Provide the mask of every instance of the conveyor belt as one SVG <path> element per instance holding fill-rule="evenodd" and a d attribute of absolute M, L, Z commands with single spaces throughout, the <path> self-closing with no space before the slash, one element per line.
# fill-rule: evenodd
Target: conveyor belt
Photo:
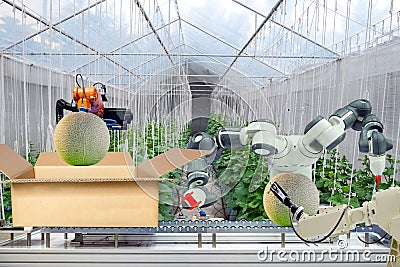
<path fill-rule="evenodd" d="M 133 234 L 160 233 L 292 233 L 293 231 L 291 227 L 282 227 L 277 225 L 270 221 L 246 221 L 248 220 L 233 221 L 221 220 L 223 221 L 201 220 L 192 221 L 190 220 L 176 220 L 174 221 L 160 221 L 157 228 L 147 227 L 119 227 L 117 228 L 109 227 L 44 227 L 40 230 L 45 233 L 98 233 Z M 357 232 L 374 232 L 374 227 L 357 227 Z"/>

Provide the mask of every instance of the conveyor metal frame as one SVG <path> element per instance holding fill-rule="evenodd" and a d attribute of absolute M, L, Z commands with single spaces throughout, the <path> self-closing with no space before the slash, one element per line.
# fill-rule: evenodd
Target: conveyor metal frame
<path fill-rule="evenodd" d="M 98 233 L 121 234 L 139 234 L 162 233 L 293 233 L 293 229 L 290 227 L 285 227 L 279 226 L 270 221 L 249 221 L 245 220 L 235 221 L 213 221 L 209 220 L 183 221 L 176 220 L 174 221 L 160 221 L 158 227 L 151 228 L 147 227 L 115 227 L 117 228 L 109 227 L 42 227 L 41 231 L 45 233 Z M 368 227 L 357 227 L 357 232 L 374 232 L 374 228 L 370 226 Z"/>

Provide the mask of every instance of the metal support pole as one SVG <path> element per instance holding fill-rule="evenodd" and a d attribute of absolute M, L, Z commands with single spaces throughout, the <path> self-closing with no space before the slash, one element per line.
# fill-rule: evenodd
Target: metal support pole
<path fill-rule="evenodd" d="M 369 243 L 368 245 L 369 241 L 369 233 L 366 232 L 365 235 L 365 244 L 364 242 L 365 247 L 369 247 Z"/>
<path fill-rule="evenodd" d="M 285 248 L 286 242 L 285 237 L 285 233 L 281 233 L 281 248 Z"/>
<path fill-rule="evenodd" d="M 229 43 L 210 33 L 201 28 L 200 28 L 193 24 L 189 22 L 182 19 L 182 21 L 194 28 L 217 40 L 230 47 L 236 50 L 240 51 L 241 49 L 232 45 Z M 280 71 L 272 66 L 261 60 L 257 57 L 253 56 L 253 59 L 262 64 L 280 73 L 285 76 L 287 76 L 288 75 Z M 194 48 L 187 44 L 186 45 L 186 46 L 192 48 L 192 49 Z M 225 66 L 229 67 L 228 65 L 224 64 L 222 65 L 227 65 Z M 199 52 L 197 49 L 193 49 L 195 50 Z M 237 56 L 236 54 L 235 59 Z"/>
<path fill-rule="evenodd" d="M 71 239 L 71 244 L 77 245 L 81 245 L 79 244 L 83 243 L 83 234 L 81 233 L 75 233 L 75 237 L 72 241 Z"/>
<path fill-rule="evenodd" d="M 198 248 L 202 248 L 202 234 L 200 233 L 198 233 Z"/>
<path fill-rule="evenodd" d="M 250 44 L 253 40 L 258 34 L 267 22 L 268 22 L 275 12 L 279 7 L 283 1 L 284 0 L 278 0 L 277 2 L 272 9 L 269 14 L 268 14 L 260 25 L 250 38 L 238 53 L 237 55 L 221 77 L 218 83 L 219 84 L 220 82 L 227 74 L 239 58 L 240 56 Z"/>
<path fill-rule="evenodd" d="M 118 241 L 119 237 L 119 235 L 118 234 L 114 234 L 114 241 L 115 245 L 114 243 L 116 249 L 117 248 L 118 248 L 119 239 Z"/>
<path fill-rule="evenodd" d="M 31 246 L 31 239 L 32 241 L 31 237 L 31 233 L 27 233 L 26 236 L 26 246 L 29 247 Z"/>
<path fill-rule="evenodd" d="M 64 238 L 65 240 L 68 239 L 68 233 L 64 233 Z"/>
<path fill-rule="evenodd" d="M 42 232 L 41 235 L 41 241 L 44 241 L 45 239 L 45 233 Z"/>
<path fill-rule="evenodd" d="M 139 0 L 135 0 L 136 4 L 138 7 L 144 18 L 147 22 L 154 35 L 158 41 L 168 58 L 174 68 L 176 68 L 176 66 L 169 53 L 167 49 L 162 40 L 158 34 L 150 19 L 144 9 Z"/>
<path fill-rule="evenodd" d="M 16 42 L 9 46 L 3 49 L 3 51 L 12 49 L 14 47 L 33 38 L 38 35 L 48 30 L 52 27 L 55 27 L 73 18 L 74 18 L 88 10 L 102 3 L 107 0 L 101 0 L 97 2 L 89 6 L 88 6 L 81 10 L 59 21 L 54 23 L 51 25 L 47 23 L 42 20 L 32 16 L 37 22 L 41 22 L 47 26 L 41 29 L 41 30 L 34 33 L 17 42 Z"/>
<path fill-rule="evenodd" d="M 31 246 L 31 233 L 27 233 L 27 235 L 26 246 L 29 247 Z"/>
<path fill-rule="evenodd" d="M 141 77 L 132 72 L 127 68 L 125 67 L 115 60 L 101 53 L 101 51 L 97 50 L 86 43 L 82 41 L 79 40 L 73 36 L 59 28 L 56 27 L 49 22 L 44 20 L 35 14 L 26 9 L 22 6 L 18 6 L 15 1 L 5 0 L 2 1 L 15 9 L 16 9 L 20 11 L 24 14 L 37 21 L 40 22 L 49 28 L 57 32 L 80 45 L 88 49 L 109 61 L 120 68 L 128 72 L 133 76 L 142 79 Z M 13 44 L 13 45 L 9 47 L 2 50 L 3 51 L 7 50 L 13 47 L 16 44 Z M 23 42 L 27 40 L 24 39 L 19 42 Z"/>
<path fill-rule="evenodd" d="M 10 233 L 10 240 L 14 240 L 14 233 Z"/>
<path fill-rule="evenodd" d="M 50 248 L 50 233 L 46 233 L 45 237 L 46 235 L 46 239 L 45 242 L 46 244 L 46 248 Z"/>
<path fill-rule="evenodd" d="M 212 248 L 216 248 L 216 233 L 212 233 Z"/>
<path fill-rule="evenodd" d="M 309 38 L 296 31 L 292 28 L 287 27 L 284 25 L 272 19 L 270 21 L 275 24 L 283 28 L 288 31 L 289 31 L 298 36 L 312 43 L 317 46 L 321 47 L 323 49 L 328 51 L 336 56 L 335 58 L 338 58 L 340 55 L 334 51 Z M 259 15 L 265 18 L 266 18 L 266 15 L 263 14 L 236 0 L 231 0 L 234 2 Z"/>

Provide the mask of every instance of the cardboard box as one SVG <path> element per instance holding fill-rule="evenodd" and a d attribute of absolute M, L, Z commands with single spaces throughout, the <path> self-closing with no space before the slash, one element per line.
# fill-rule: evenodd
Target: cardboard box
<path fill-rule="evenodd" d="M 158 183 L 162 180 L 159 177 L 208 153 L 207 151 L 174 148 L 135 167 L 129 153 L 117 152 L 109 152 L 101 162 L 91 166 L 71 166 L 61 160 L 55 152 L 47 152 L 41 153 L 35 166 L 32 165 L 6 145 L 0 144 L 0 171 L 12 180 L 20 179 L 21 183 L 12 182 L 11 187 L 14 226 L 71 227 L 158 227 Z M 108 181 L 99 183 L 98 179 L 105 179 Z"/>

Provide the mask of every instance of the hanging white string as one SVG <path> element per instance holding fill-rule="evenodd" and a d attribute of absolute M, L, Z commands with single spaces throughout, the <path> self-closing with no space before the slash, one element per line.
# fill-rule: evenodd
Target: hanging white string
<path fill-rule="evenodd" d="M 5 100 L 5 84 L 4 75 L 5 77 L 4 68 L 4 63 L 5 59 L 4 56 L 0 55 L 0 141 L 1 145 L 6 143 L 6 138 L 5 129 L 6 125 Z"/>
<path fill-rule="evenodd" d="M 397 168 L 398 160 L 399 150 L 399 146 L 396 146 L 394 158 L 394 163 L 393 167 L 394 169 L 393 176 L 392 187 L 395 187 L 396 183 Z M 397 132 L 397 139 L 395 140 L 399 140 L 400 136 L 400 125 L 398 125 Z"/>

